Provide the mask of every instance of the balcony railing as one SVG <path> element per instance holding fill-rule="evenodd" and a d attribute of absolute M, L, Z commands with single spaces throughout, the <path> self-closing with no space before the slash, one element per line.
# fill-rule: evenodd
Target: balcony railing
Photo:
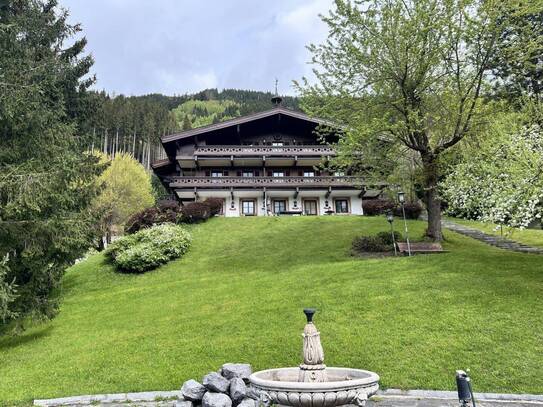
<path fill-rule="evenodd" d="M 257 156 L 261 155 L 268 156 L 328 156 L 335 155 L 335 151 L 331 147 L 323 145 L 302 145 L 280 146 L 251 146 L 229 145 L 210 145 L 208 146 L 200 146 L 195 149 L 194 154 L 196 156 Z"/>
<path fill-rule="evenodd" d="M 271 177 L 267 176 L 263 177 L 200 177 L 181 176 L 170 178 L 170 187 L 175 188 L 185 188 L 202 187 L 206 188 L 245 187 L 342 187 L 361 188 L 364 184 L 362 177 L 346 176 L 321 176 L 305 177 L 301 176 Z"/>

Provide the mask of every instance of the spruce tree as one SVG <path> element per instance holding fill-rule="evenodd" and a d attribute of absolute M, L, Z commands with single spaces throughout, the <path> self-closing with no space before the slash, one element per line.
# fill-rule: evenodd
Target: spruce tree
<path fill-rule="evenodd" d="M 86 88 L 92 83 L 92 78 L 87 75 L 92 64 L 91 57 L 82 55 L 86 40 L 70 41 L 81 28 L 67 23 L 67 12 L 58 7 L 56 0 L 13 0 L 0 8 L 0 255 L 3 261 L 0 285 L 4 291 L 3 311 L 0 320 L 0 329 L 15 321 L 21 322 L 31 317 L 52 317 L 57 313 L 60 283 L 63 273 L 89 246 L 92 239 L 94 216 L 87 208 L 95 193 L 96 178 L 101 169 L 97 157 L 85 152 L 77 134 L 79 101 L 83 100 Z"/>

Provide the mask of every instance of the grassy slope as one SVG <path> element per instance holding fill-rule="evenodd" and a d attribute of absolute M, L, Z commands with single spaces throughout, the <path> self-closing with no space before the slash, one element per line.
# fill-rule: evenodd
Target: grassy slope
<path fill-rule="evenodd" d="M 542 257 L 506 252 L 449 232 L 446 247 L 451 253 L 410 258 L 352 259 L 347 252 L 353 235 L 387 230 L 383 218 L 337 217 L 259 218 L 215 219 L 194 228 L 194 244 L 187 257 L 140 276 L 115 274 L 99 254 L 70 270 L 65 279 L 65 297 L 60 315 L 52 322 L 28 330 L 22 337 L 0 340 L 0 400 L 9 405 L 15 401 L 79 394 L 177 389 L 186 378 L 198 378 L 227 361 L 248 361 L 257 369 L 296 365 L 300 362 L 302 319 L 301 307 L 312 305 L 320 310 L 315 320 L 322 333 L 327 365 L 372 369 L 380 374 L 382 387 L 452 389 L 454 369 L 471 367 L 476 390 L 543 393 L 543 286 Z M 423 233 L 424 222 L 409 223 L 414 235 Z"/>
<path fill-rule="evenodd" d="M 521 229 L 503 227 L 503 234 L 504 237 L 518 242 L 537 247 L 543 247 L 543 229 Z M 486 233 L 501 236 L 501 232 L 497 225 L 492 223 L 487 223 L 473 220 L 469 220 L 451 217 L 447 217 L 447 219 L 466 226 L 474 228 Z"/>

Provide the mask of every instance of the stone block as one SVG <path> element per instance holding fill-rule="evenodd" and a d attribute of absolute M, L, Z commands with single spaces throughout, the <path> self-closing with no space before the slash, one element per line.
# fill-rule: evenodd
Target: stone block
<path fill-rule="evenodd" d="M 192 379 L 185 382 L 181 388 L 181 392 L 184 399 L 192 401 L 201 401 L 206 391 L 206 388 L 202 384 Z"/>
<path fill-rule="evenodd" d="M 243 380 L 248 381 L 249 377 L 252 373 L 252 368 L 250 364 L 234 363 L 227 363 L 222 366 L 221 372 L 224 377 L 230 380 L 236 377 L 242 378 Z"/>
<path fill-rule="evenodd" d="M 226 394 L 222 393 L 206 392 L 202 400 L 202 407 L 232 407 L 232 402 L 230 398 Z"/>
<path fill-rule="evenodd" d="M 226 378 L 215 372 L 208 373 L 203 379 L 203 384 L 209 391 L 213 392 L 224 393 L 228 392 L 229 387 L 230 383 Z"/>

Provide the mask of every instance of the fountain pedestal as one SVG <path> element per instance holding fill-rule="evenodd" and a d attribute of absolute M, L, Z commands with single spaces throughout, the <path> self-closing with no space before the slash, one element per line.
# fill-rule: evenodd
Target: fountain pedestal
<path fill-rule="evenodd" d="M 260 401 L 265 407 L 273 404 L 282 406 L 301 407 L 333 407 L 353 404 L 360 407 L 364 406 L 368 397 L 376 393 L 379 387 L 379 377 L 376 373 L 366 370 L 346 368 L 328 367 L 324 364 L 324 354 L 320 339 L 320 334 L 312 321 L 315 309 L 304 309 L 307 319 L 303 335 L 303 363 L 298 367 L 273 369 L 256 372 L 250 376 L 251 386 L 259 393 Z"/>

